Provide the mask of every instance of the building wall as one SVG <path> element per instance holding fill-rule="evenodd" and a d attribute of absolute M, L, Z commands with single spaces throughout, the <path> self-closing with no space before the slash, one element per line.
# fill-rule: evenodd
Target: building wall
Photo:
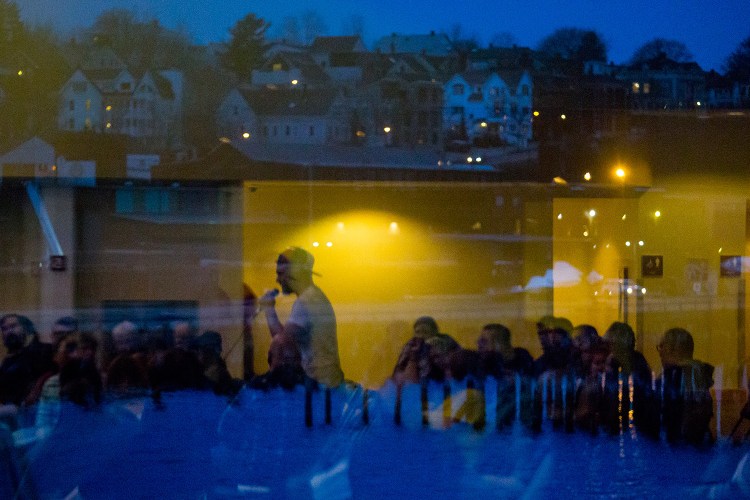
<path fill-rule="evenodd" d="M 568 287 L 562 279 L 554 288 L 555 314 L 567 315 L 575 323 L 590 323 L 603 333 L 612 321 L 626 319 L 636 330 L 637 346 L 646 356 L 653 370 L 658 373 L 661 368 L 656 346 L 663 332 L 672 327 L 682 327 L 691 332 L 695 341 L 695 357 L 721 367 L 718 378 L 723 387 L 739 387 L 742 383 L 741 376 L 747 357 L 746 293 L 748 275 L 745 268 L 739 276 L 722 275 L 721 256 L 744 256 L 748 245 L 747 218 L 748 186 L 715 178 L 668 180 L 635 199 L 555 199 L 554 212 L 563 216 L 554 218 L 554 261 L 568 263 L 581 273 L 581 282 Z M 663 265 L 663 276 L 649 276 L 642 266 L 644 256 L 657 256 Z M 626 266 L 631 280 L 623 293 L 619 284 Z M 591 209 L 597 210 L 594 217 L 587 215 Z M 628 285 L 632 285 L 632 294 L 626 294 Z"/>
<path fill-rule="evenodd" d="M 482 324 L 501 321 L 512 329 L 515 343 L 538 353 L 538 343 L 533 325 L 542 309 L 534 309 L 527 315 L 527 298 L 519 291 L 532 275 L 543 273 L 542 260 L 527 259 L 524 252 L 538 249 L 543 257 L 549 253 L 549 237 L 528 247 L 520 233 L 524 229 L 535 232 L 544 228 L 524 227 L 526 202 L 538 197 L 540 192 L 519 193 L 519 189 L 501 185 L 418 183 L 404 185 L 385 183 L 252 183 L 252 190 L 246 190 L 244 240 L 245 282 L 258 293 L 275 287 L 275 261 L 278 253 L 289 245 L 303 246 L 315 255 L 316 282 L 330 298 L 336 311 L 339 333 L 339 350 L 346 377 L 373 387 L 380 386 L 391 373 L 400 349 L 411 335 L 411 325 L 418 316 L 433 315 L 442 329 L 467 347 L 474 347 Z M 270 336 L 262 314 L 255 320 L 255 371 L 265 371 Z M 282 321 L 287 317 L 294 297 L 278 297 L 278 311 Z"/>

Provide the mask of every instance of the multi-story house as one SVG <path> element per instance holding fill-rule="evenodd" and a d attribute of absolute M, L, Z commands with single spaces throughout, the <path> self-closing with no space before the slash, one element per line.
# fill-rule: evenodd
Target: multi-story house
<path fill-rule="evenodd" d="M 339 92 L 332 89 L 278 89 L 272 91 L 265 89 L 234 88 L 223 100 L 217 112 L 217 127 L 220 135 L 232 139 L 271 144 L 340 144 L 352 142 L 356 132 L 351 110 L 344 106 Z"/>
<path fill-rule="evenodd" d="M 314 40 L 310 48 L 310 54 L 318 66 L 322 68 L 336 85 L 355 85 L 361 82 L 363 75 L 360 56 L 368 51 L 359 36 L 321 36 Z"/>
<path fill-rule="evenodd" d="M 630 102 L 635 109 L 680 109 L 701 107 L 706 102 L 706 80 L 705 73 L 696 62 L 677 62 L 670 59 L 663 53 L 641 64 L 633 65 L 618 73 L 616 77 L 629 85 Z"/>
<path fill-rule="evenodd" d="M 371 75 L 371 79 L 363 91 L 371 112 L 368 130 L 375 133 L 384 145 L 401 146 L 438 145 L 442 143 L 443 134 L 442 119 L 443 94 L 442 85 L 437 78 L 437 71 L 424 56 L 407 54 L 395 55 L 372 54 L 370 68 L 379 67 L 380 71 Z"/>
<path fill-rule="evenodd" d="M 321 88 L 330 86 L 331 80 L 322 67 L 318 65 L 310 54 L 299 52 L 279 52 L 274 54 L 258 69 L 251 72 L 251 86 L 258 88 L 266 88 L 270 90 L 301 88 Z"/>
<path fill-rule="evenodd" d="M 77 69 L 61 89 L 57 121 L 58 129 L 68 131 L 88 131 L 122 134 L 156 147 L 172 149 L 181 146 L 182 126 L 182 74 L 177 70 L 147 71 L 137 77 L 127 69 L 110 67 L 90 70 Z"/>
<path fill-rule="evenodd" d="M 58 130 L 77 131 L 91 130 L 101 132 L 106 126 L 104 122 L 104 102 L 103 93 L 99 88 L 82 70 L 77 69 L 64 85 L 60 93 L 60 101 L 57 122 Z"/>
<path fill-rule="evenodd" d="M 531 76 L 528 71 L 472 71 L 456 74 L 444 84 L 444 104 L 443 121 L 447 136 L 464 137 L 477 144 L 492 146 L 496 146 L 504 143 L 525 146 L 532 136 L 531 122 L 532 118 L 533 84 Z"/>

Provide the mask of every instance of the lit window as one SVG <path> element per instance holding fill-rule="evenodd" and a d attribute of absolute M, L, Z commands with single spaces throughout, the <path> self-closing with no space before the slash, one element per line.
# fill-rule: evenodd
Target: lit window
<path fill-rule="evenodd" d="M 281 71 L 283 70 L 283 66 L 282 63 L 274 63 L 272 67 L 272 69 L 274 72 Z"/>
<path fill-rule="evenodd" d="M 633 82 L 632 85 L 632 92 L 636 94 L 640 93 L 640 83 L 638 82 Z"/>
<path fill-rule="evenodd" d="M 643 88 L 643 93 L 646 94 L 650 93 L 650 83 L 644 83 Z"/>

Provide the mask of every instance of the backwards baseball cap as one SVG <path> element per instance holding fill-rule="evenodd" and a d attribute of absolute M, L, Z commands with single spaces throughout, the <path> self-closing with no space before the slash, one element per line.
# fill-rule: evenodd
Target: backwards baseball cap
<path fill-rule="evenodd" d="M 312 254 L 300 247 L 292 246 L 284 250 L 279 256 L 276 263 L 288 263 L 290 264 L 298 269 L 308 271 L 316 276 L 320 276 L 320 274 L 312 271 L 314 264 L 314 257 Z"/>

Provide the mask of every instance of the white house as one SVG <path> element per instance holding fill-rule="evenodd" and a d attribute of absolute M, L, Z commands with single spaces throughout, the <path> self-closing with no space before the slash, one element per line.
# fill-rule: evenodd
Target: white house
<path fill-rule="evenodd" d="M 59 130 L 79 132 L 86 130 L 103 133 L 117 133 L 152 142 L 164 147 L 176 147 L 181 144 L 182 126 L 182 74 L 177 70 L 147 71 L 138 77 L 126 69 L 116 68 L 87 69 L 77 69 L 61 89 L 57 121 Z"/>
<path fill-rule="evenodd" d="M 103 98 L 102 93 L 96 85 L 80 69 L 75 71 L 62 88 L 58 116 L 58 126 L 59 130 L 76 131 L 90 130 L 102 131 L 103 123 Z"/>
<path fill-rule="evenodd" d="M 531 124 L 532 114 L 533 87 L 532 78 L 527 71 L 499 71 L 495 72 L 468 72 L 456 74 L 444 84 L 444 112 L 443 121 L 447 134 L 465 131 L 470 140 L 476 140 L 482 137 L 500 138 L 505 143 L 525 146 L 532 136 Z"/>
<path fill-rule="evenodd" d="M 234 88 L 222 102 L 217 112 L 217 128 L 220 135 L 234 140 L 241 139 L 272 144 L 321 144 L 344 143 L 351 140 L 351 120 L 337 91 L 327 89 L 255 90 L 244 88 Z"/>

